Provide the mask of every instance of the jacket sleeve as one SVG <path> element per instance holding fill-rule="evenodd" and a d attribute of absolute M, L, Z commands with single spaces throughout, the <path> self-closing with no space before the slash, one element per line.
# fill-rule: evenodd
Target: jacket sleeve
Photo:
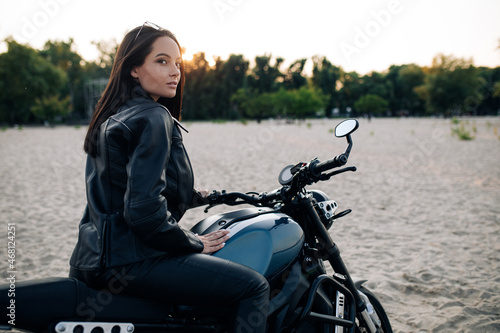
<path fill-rule="evenodd" d="M 170 115 L 161 108 L 155 108 L 144 111 L 143 115 L 134 120 L 134 126 L 132 130 L 134 134 L 134 144 L 131 145 L 127 167 L 127 173 L 128 179 L 124 205 L 124 217 L 131 230 L 146 244 L 157 249 L 170 252 L 201 252 L 204 246 L 202 242 L 191 232 L 181 228 L 168 210 L 168 203 L 162 192 L 166 187 L 166 179 L 165 174 L 170 155 L 173 121 Z"/>
<path fill-rule="evenodd" d="M 209 204 L 209 202 L 207 198 L 202 196 L 202 194 L 198 191 L 195 189 L 193 189 L 193 195 L 190 203 L 188 207 L 188 209 L 196 208 L 201 206 Z"/>

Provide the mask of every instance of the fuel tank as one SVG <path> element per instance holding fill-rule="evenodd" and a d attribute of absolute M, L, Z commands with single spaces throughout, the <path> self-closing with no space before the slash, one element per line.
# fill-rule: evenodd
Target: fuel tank
<path fill-rule="evenodd" d="M 252 268 L 266 277 L 269 277 L 283 269 L 295 261 L 304 243 L 304 234 L 301 227 L 287 215 L 268 208 L 247 208 L 211 216 L 201 221 L 194 226 L 191 231 L 200 235 L 223 229 L 230 230 L 230 237 L 223 248 L 212 255 L 239 263 Z"/>

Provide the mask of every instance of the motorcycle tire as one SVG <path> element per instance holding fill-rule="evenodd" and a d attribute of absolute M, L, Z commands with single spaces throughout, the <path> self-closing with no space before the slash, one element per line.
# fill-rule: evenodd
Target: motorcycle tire
<path fill-rule="evenodd" d="M 377 329 L 379 329 L 379 333 L 392 333 L 393 331 L 388 317 L 383 307 L 380 302 L 377 298 L 371 291 L 366 288 L 361 286 L 359 290 L 367 296 L 374 309 L 378 316 L 381 322 L 381 327 Z M 358 318 L 358 322 L 355 331 L 357 333 L 361 333 L 370 332 L 366 325 L 363 319 Z"/>

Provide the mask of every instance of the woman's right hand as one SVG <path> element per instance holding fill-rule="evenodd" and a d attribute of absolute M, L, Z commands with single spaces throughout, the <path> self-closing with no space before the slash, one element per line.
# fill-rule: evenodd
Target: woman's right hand
<path fill-rule="evenodd" d="M 195 235 L 200 239 L 204 245 L 204 249 L 203 249 L 202 253 L 206 254 L 215 252 L 221 249 L 225 246 L 225 242 L 229 239 L 229 230 L 218 230 L 220 231 L 215 231 L 205 235 Z"/>

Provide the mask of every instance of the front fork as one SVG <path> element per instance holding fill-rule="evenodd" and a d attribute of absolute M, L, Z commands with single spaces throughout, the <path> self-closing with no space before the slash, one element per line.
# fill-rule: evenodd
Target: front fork
<path fill-rule="evenodd" d="M 377 328 L 372 319 L 367 308 L 367 304 L 369 303 L 369 300 L 364 298 L 360 293 L 356 287 L 340 255 L 340 252 L 336 244 L 331 241 L 332 245 L 331 247 L 325 249 L 328 256 L 328 260 L 332 266 L 335 272 L 341 275 L 345 281 L 344 283 L 351 292 L 354 298 L 356 305 L 356 309 L 358 313 L 360 313 L 363 319 L 366 323 L 370 331 L 370 332 L 374 333 L 378 332 Z"/>
<path fill-rule="evenodd" d="M 340 252 L 337 246 L 333 241 L 328 231 L 323 224 L 319 216 L 314 207 L 311 195 L 303 194 L 301 200 L 301 205 L 303 210 L 309 221 L 309 224 L 314 228 L 316 236 L 322 245 L 326 255 L 324 259 L 328 260 L 335 272 L 336 273 L 342 275 L 346 287 L 352 294 L 354 298 L 356 306 L 356 311 L 361 314 L 371 333 L 377 333 L 378 331 L 370 315 L 367 310 L 367 303 L 360 294 L 345 265 L 340 255 Z"/>

